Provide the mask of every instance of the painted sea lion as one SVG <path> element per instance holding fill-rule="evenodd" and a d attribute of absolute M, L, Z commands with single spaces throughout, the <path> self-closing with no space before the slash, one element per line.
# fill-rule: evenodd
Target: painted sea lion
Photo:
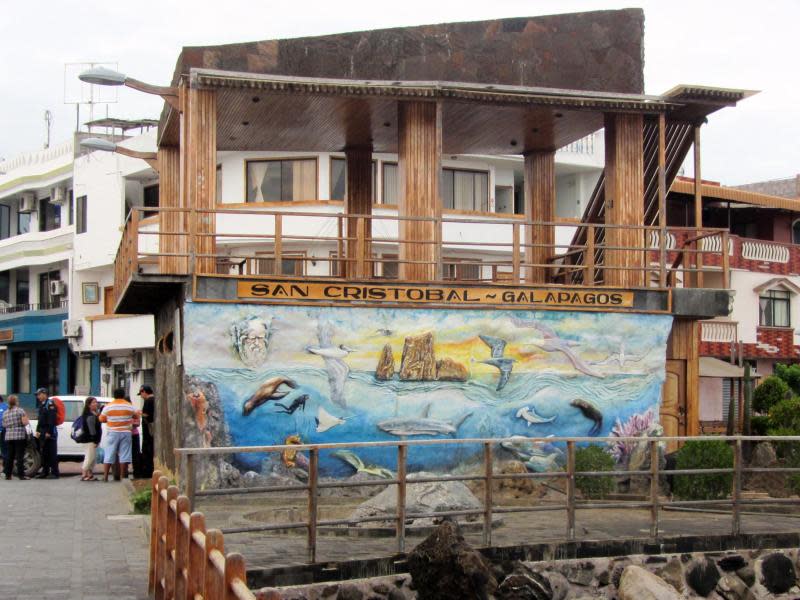
<path fill-rule="evenodd" d="M 304 412 L 306 403 L 309 398 L 308 394 L 303 394 L 294 399 L 292 403 L 288 406 L 276 402 L 276 405 L 282 409 L 276 412 L 284 412 L 289 415 L 293 414 L 297 410 L 301 408 Z"/>
<path fill-rule="evenodd" d="M 288 391 L 279 391 L 278 389 L 281 385 L 285 385 L 293 389 L 297 387 L 297 383 L 286 377 L 280 376 L 276 376 L 265 381 L 248 400 L 244 401 L 242 412 L 243 416 L 247 416 L 260 406 L 268 401 L 281 399 L 289 393 Z"/>
<path fill-rule="evenodd" d="M 572 406 L 579 409 L 585 417 L 594 423 L 593 427 L 589 430 L 588 434 L 591 436 L 597 435 L 601 430 L 603 423 L 603 416 L 599 409 L 592 403 L 586 400 L 580 399 L 576 399 L 569 403 Z"/>

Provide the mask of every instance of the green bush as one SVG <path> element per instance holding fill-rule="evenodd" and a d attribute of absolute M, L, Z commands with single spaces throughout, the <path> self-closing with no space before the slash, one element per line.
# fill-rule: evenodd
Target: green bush
<path fill-rule="evenodd" d="M 576 449 L 575 456 L 576 473 L 583 471 L 614 471 L 615 461 L 604 449 L 598 446 L 589 446 Z M 596 498 L 602 498 L 615 490 L 615 483 L 612 476 L 582 476 L 576 475 L 575 483 L 577 487 L 585 497 Z"/>
<path fill-rule="evenodd" d="M 756 413 L 767 414 L 773 406 L 790 395 L 790 390 L 789 386 L 784 380 L 777 376 L 771 375 L 763 380 L 755 389 L 753 395 L 753 408 Z"/>
<path fill-rule="evenodd" d="M 690 469 L 733 468 L 733 450 L 726 442 L 719 440 L 689 441 L 676 453 L 676 470 Z M 732 472 L 721 474 L 697 475 L 676 475 L 674 479 L 674 493 L 679 499 L 696 500 L 709 500 L 725 498 L 731 491 L 732 481 Z"/>
<path fill-rule="evenodd" d="M 768 431 L 770 428 L 770 420 L 768 416 L 763 415 L 761 416 L 753 416 L 751 419 L 751 434 L 757 436 L 764 436 L 769 435 Z"/>
<path fill-rule="evenodd" d="M 150 514 L 151 510 L 152 490 L 149 488 L 136 493 L 131 496 L 131 501 L 133 505 L 134 511 L 137 514 Z"/>
<path fill-rule="evenodd" d="M 790 365 L 776 364 L 774 370 L 774 374 L 785 382 L 796 395 L 800 395 L 800 365 L 796 364 Z"/>
<path fill-rule="evenodd" d="M 773 429 L 778 428 L 795 432 L 793 433 L 788 433 L 777 434 L 770 432 L 770 435 L 797 435 L 800 430 L 800 398 L 796 397 L 783 399 L 772 407 L 769 412 L 770 425 Z"/>

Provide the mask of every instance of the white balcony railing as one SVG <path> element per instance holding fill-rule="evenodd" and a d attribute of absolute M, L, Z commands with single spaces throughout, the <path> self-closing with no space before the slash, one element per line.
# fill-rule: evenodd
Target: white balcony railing
<path fill-rule="evenodd" d="M 781 263 L 785 264 L 789 262 L 790 252 L 786 246 L 767 242 L 747 240 L 742 242 L 742 256 L 744 259 L 765 262 Z"/>
<path fill-rule="evenodd" d="M 735 342 L 737 338 L 738 323 L 731 321 L 721 321 L 711 320 L 711 321 L 701 321 L 701 341 L 706 342 L 726 343 Z"/>

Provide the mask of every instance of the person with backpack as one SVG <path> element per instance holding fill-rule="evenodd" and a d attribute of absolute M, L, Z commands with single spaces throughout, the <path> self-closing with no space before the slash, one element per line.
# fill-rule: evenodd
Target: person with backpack
<path fill-rule="evenodd" d="M 99 407 L 97 399 L 92 396 L 88 396 L 85 401 L 83 411 L 80 417 L 73 422 L 72 439 L 79 443 L 86 444 L 86 450 L 82 467 L 82 481 L 92 481 L 97 480 L 93 473 L 96 461 L 96 451 L 101 439 L 102 432 L 101 425 L 99 421 Z"/>
<path fill-rule="evenodd" d="M 47 478 L 58 479 L 60 475 L 57 450 L 57 428 L 59 416 L 56 402 L 48 397 L 48 392 L 46 388 L 39 388 L 36 393 L 38 413 L 38 419 L 35 436 L 39 442 L 40 451 L 42 458 L 42 471 L 36 478 Z"/>

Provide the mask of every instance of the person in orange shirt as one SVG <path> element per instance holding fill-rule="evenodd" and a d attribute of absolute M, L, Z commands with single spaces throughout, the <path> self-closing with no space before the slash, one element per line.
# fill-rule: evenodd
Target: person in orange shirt
<path fill-rule="evenodd" d="M 104 476 L 103 481 L 107 481 L 111 467 L 119 457 L 122 478 L 127 478 L 128 468 L 132 459 L 132 429 L 134 424 L 138 425 L 141 414 L 131 403 L 125 400 L 125 391 L 119 387 L 113 391 L 113 400 L 104 407 L 100 415 L 99 420 L 107 425 L 105 436 L 106 440 L 104 451 Z"/>

